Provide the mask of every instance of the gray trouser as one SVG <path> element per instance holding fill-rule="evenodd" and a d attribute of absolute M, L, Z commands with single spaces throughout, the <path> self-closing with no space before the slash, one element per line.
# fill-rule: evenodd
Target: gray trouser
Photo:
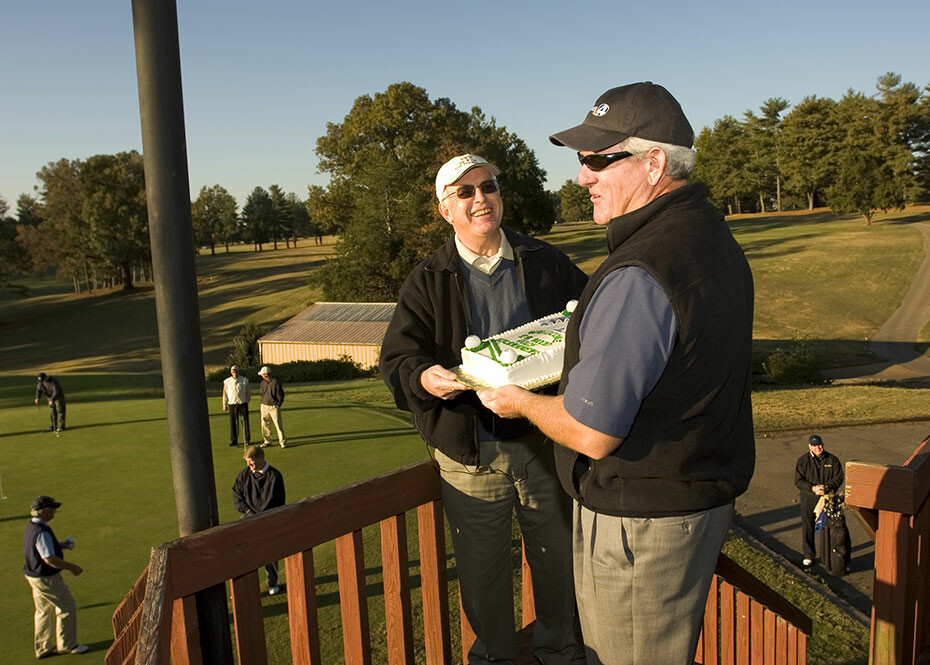
<path fill-rule="evenodd" d="M 588 665 L 689 665 L 693 662 L 707 595 L 719 552 L 727 533 L 733 510 L 732 503 L 717 508 L 681 516 L 654 518 L 617 517 L 593 512 L 576 502 L 573 523 L 573 541 L 575 588 Z"/>
<path fill-rule="evenodd" d="M 435 450 L 435 457 L 440 466 L 443 503 L 451 532 L 464 611 L 477 637 L 469 652 L 469 664 L 514 663 L 516 658 L 514 608 L 513 603 L 512 516 L 515 509 L 525 543 L 535 594 L 536 623 L 533 636 L 534 655 L 545 665 L 569 664 L 574 648 L 572 617 L 574 600 L 571 569 L 570 504 L 556 479 L 551 442 L 536 434 L 521 439 L 481 443 L 479 466 L 466 466 Z"/>

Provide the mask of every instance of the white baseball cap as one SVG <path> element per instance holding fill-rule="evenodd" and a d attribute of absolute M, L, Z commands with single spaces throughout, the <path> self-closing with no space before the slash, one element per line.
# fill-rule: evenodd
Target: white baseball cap
<path fill-rule="evenodd" d="M 479 156 L 471 154 L 465 154 L 453 158 L 446 162 L 439 170 L 436 177 L 436 192 L 437 198 L 441 200 L 445 187 L 456 182 L 469 171 L 477 167 L 484 167 L 489 171 L 492 177 L 496 177 L 500 173 L 500 169 L 483 158 Z"/>
<path fill-rule="evenodd" d="M 258 373 L 260 375 L 265 375 L 269 374 L 269 370 L 267 366 L 262 366 Z"/>

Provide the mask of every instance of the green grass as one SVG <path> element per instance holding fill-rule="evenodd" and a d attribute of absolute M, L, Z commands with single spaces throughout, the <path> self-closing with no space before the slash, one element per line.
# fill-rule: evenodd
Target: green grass
<path fill-rule="evenodd" d="M 6 641 L 4 662 L 23 663 L 31 661 L 32 599 L 20 570 L 22 536 L 32 497 L 48 493 L 64 503 L 52 525 L 59 537 L 75 536 L 78 547 L 66 556 L 86 568 L 82 577 L 65 576 L 79 604 L 79 638 L 94 647 L 97 663 L 112 639 L 110 623 L 113 610 L 144 567 L 152 547 L 178 537 L 164 408 L 157 376 L 72 376 L 62 377 L 68 400 L 68 429 L 59 437 L 39 431 L 48 425 L 47 407 L 32 405 L 33 377 L 0 376 L 0 440 L 5 450 L 0 471 L 5 499 L 0 500 L 0 560 L 6 562 L 0 572 L 0 621 Z M 350 483 L 425 458 L 423 441 L 400 414 L 386 405 L 380 382 L 370 380 L 327 385 L 290 386 L 283 416 L 291 445 L 287 450 L 268 449 L 268 460 L 283 472 L 291 501 Z M 228 448 L 228 418 L 219 408 L 219 389 L 215 386 L 209 398 L 215 476 L 221 523 L 238 519 L 231 500 L 231 485 L 243 463 L 240 450 Z M 334 592 L 335 568 L 331 546 L 317 553 L 318 574 L 328 586 L 322 587 L 324 612 L 336 612 Z M 269 636 L 287 635 L 284 598 L 267 599 Z M 378 568 L 377 548 L 370 544 L 369 567 Z M 253 440 L 259 439 L 257 414 L 252 414 Z M 373 626 L 379 618 L 376 598 L 371 600 Z M 329 649 L 341 653 L 341 644 L 332 640 Z M 374 572 L 369 586 L 381 583 Z M 366 397 L 373 397 L 373 404 L 362 403 Z M 366 532 L 366 541 L 378 538 Z"/>
<path fill-rule="evenodd" d="M 928 400 L 930 396 L 930 389 L 909 384 L 905 385 L 841 385 L 812 387 L 806 386 L 759 390 L 755 391 L 752 397 L 754 426 L 757 430 L 799 427 L 831 426 L 856 423 L 896 420 L 920 420 L 928 418 Z"/>

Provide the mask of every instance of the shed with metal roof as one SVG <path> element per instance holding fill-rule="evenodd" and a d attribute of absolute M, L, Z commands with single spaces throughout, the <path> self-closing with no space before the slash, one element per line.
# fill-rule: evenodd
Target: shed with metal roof
<path fill-rule="evenodd" d="M 357 303 L 319 302 L 302 311 L 258 340 L 262 364 L 279 364 L 300 360 L 311 360 L 337 359 L 346 355 L 365 368 L 377 365 L 382 341 L 395 308 L 395 303 Z"/>

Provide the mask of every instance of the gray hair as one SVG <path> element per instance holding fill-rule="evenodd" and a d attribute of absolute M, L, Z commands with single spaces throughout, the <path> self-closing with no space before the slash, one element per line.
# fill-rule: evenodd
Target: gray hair
<path fill-rule="evenodd" d="M 630 137 L 619 144 L 620 149 L 636 154 L 643 154 L 654 148 L 659 148 L 666 154 L 666 160 L 665 175 L 673 179 L 687 179 L 694 168 L 696 154 L 694 150 L 683 146 L 664 143 L 636 137 Z"/>

